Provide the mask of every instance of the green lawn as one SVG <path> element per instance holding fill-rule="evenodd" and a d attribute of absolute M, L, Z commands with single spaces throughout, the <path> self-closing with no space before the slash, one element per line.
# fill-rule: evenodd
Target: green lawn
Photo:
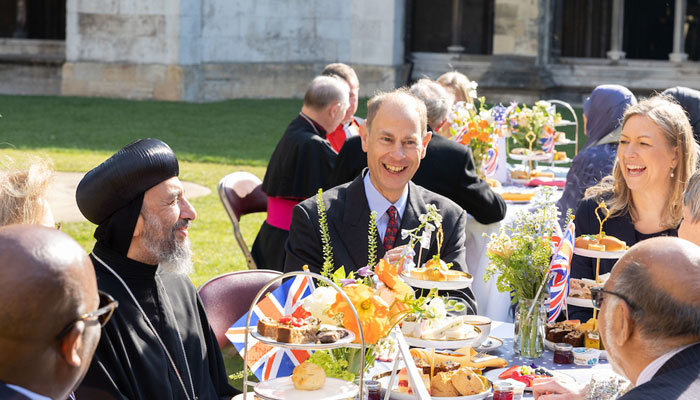
<path fill-rule="evenodd" d="M 233 237 L 230 223 L 216 193 L 216 185 L 223 176 L 237 170 L 249 171 L 262 178 L 270 155 L 285 128 L 300 110 L 301 100 L 279 99 L 257 100 L 232 100 L 213 103 L 194 104 L 189 103 L 87 98 L 0 95 L 0 153 L 16 158 L 36 154 L 52 158 L 58 171 L 72 171 L 85 172 L 96 166 L 123 146 L 137 139 L 149 137 L 161 139 L 172 147 L 180 160 L 181 179 L 201 184 L 212 190 L 212 194 L 192 200 L 199 216 L 190 230 L 194 253 L 195 271 L 191 278 L 197 286 L 212 277 L 225 272 L 247 268 L 245 262 Z M 63 229 L 89 251 L 95 242 L 92 236 L 95 225 L 87 223 L 63 223 Z M 262 213 L 242 217 L 243 234 L 250 246 L 264 218 Z M 358 115 L 366 116 L 366 101 L 361 101 Z M 567 120 L 571 117 L 562 112 Z"/>

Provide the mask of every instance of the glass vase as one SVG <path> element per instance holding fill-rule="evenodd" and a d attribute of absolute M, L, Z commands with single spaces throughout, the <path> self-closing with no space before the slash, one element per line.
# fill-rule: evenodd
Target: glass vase
<path fill-rule="evenodd" d="M 518 305 L 515 316 L 514 333 L 514 352 L 525 358 L 538 358 L 544 353 L 544 338 L 545 334 L 544 329 L 546 318 L 545 300 L 541 299 L 536 301 L 532 299 L 520 299 Z M 534 301 L 536 304 L 532 307 Z"/>

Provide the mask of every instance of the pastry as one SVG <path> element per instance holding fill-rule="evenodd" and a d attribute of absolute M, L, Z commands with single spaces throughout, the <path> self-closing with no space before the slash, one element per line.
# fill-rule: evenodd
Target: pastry
<path fill-rule="evenodd" d="M 511 178 L 514 179 L 529 179 L 528 173 L 526 171 L 518 170 L 513 170 L 515 171 L 511 171 Z"/>
<path fill-rule="evenodd" d="M 596 235 L 583 235 L 576 238 L 575 247 L 591 250 L 600 251 L 623 251 L 627 249 L 626 243 L 613 236 L 603 236 L 599 239 Z"/>
<path fill-rule="evenodd" d="M 296 367 L 293 372 L 291 379 L 296 389 L 301 390 L 310 391 L 317 390 L 323 387 L 325 383 L 326 377 L 324 370 L 318 365 L 308 362 L 304 362 Z"/>
<path fill-rule="evenodd" d="M 277 341 L 285 343 L 315 343 L 320 321 L 313 317 L 309 317 L 303 320 L 289 316 L 281 317 L 277 328 Z"/>
<path fill-rule="evenodd" d="M 460 394 L 451 382 L 454 375 L 457 371 L 452 371 L 448 372 L 442 372 L 434 375 L 431 381 L 430 390 L 431 388 L 431 395 L 435 397 L 456 397 L 460 395 Z"/>
<path fill-rule="evenodd" d="M 452 377 L 452 384 L 461 396 L 466 396 L 484 392 L 485 387 L 482 381 L 476 373 L 471 368 L 463 367 L 457 370 Z"/>
<path fill-rule="evenodd" d="M 330 343 L 334 343 L 346 336 L 347 336 L 347 332 L 343 330 L 337 329 L 326 329 L 324 328 L 319 331 L 316 336 L 318 344 L 319 343 L 325 344 Z"/>
<path fill-rule="evenodd" d="M 556 160 L 565 160 L 567 159 L 567 155 L 566 152 L 562 151 L 558 151 L 554 153 L 553 159 Z"/>
<path fill-rule="evenodd" d="M 528 153 L 529 151 L 528 149 L 524 148 L 516 148 L 511 150 L 511 154 L 518 155 L 523 155 Z"/>
<path fill-rule="evenodd" d="M 271 318 L 265 317 L 259 320 L 257 324 L 257 331 L 260 335 L 271 338 L 277 338 L 277 330 L 278 322 Z"/>

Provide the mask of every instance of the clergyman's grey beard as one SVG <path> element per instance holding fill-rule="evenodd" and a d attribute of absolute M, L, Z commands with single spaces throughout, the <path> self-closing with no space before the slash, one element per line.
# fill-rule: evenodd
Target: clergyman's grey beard
<path fill-rule="evenodd" d="M 171 227 L 164 226 L 158 219 L 153 217 L 147 213 L 143 213 L 144 223 L 143 243 L 146 248 L 155 258 L 160 267 L 166 272 L 170 273 L 187 275 L 193 272 L 193 265 L 191 259 L 192 253 L 189 238 L 186 237 L 183 241 L 177 240 L 176 233 L 178 229 L 189 224 L 189 220 L 181 220 Z"/>

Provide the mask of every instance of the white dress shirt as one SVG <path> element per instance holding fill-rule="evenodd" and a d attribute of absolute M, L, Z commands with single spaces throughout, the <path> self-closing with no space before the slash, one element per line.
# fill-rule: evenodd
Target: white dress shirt
<path fill-rule="evenodd" d="M 668 352 L 657 358 L 645 367 L 638 377 L 635 386 L 639 386 L 651 380 L 661 367 L 669 360 L 674 356 L 684 350 L 698 343 L 692 343 L 687 345 Z"/>
<path fill-rule="evenodd" d="M 10 384 L 6 384 L 7 387 L 12 389 L 21 394 L 33 400 L 51 400 L 50 398 L 33 392 L 29 390 L 19 386 Z"/>
<path fill-rule="evenodd" d="M 389 202 L 374 186 L 370 179 L 369 171 L 363 178 L 364 187 L 370 210 L 370 212 L 376 212 L 377 218 L 377 230 L 381 240 L 383 242 L 389 220 L 389 216 L 386 212 L 388 208 L 392 205 L 398 210 L 398 221 L 399 226 L 406 207 L 408 194 L 408 186 L 407 184 L 400 198 L 394 203 Z M 396 239 L 400 239 L 399 235 Z"/>

